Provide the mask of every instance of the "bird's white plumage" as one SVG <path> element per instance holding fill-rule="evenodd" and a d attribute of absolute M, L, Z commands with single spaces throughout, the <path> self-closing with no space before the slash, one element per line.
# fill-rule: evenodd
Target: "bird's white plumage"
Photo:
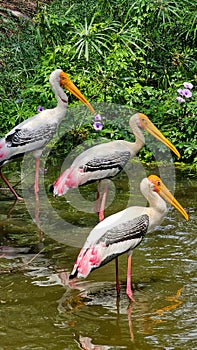
<path fill-rule="evenodd" d="M 135 142 L 130 142 L 123 140 L 117 140 L 96 145 L 86 150 L 76 157 L 69 169 L 65 170 L 55 182 L 53 192 L 55 196 L 60 196 L 66 193 L 69 188 L 74 188 L 92 181 L 95 181 L 113 177 L 119 173 L 124 167 L 130 158 L 137 154 L 144 144 L 145 142 L 144 136 L 139 126 L 139 115 L 135 114 L 130 119 L 130 126 L 136 138 Z"/>
<path fill-rule="evenodd" d="M 63 71 L 59 69 L 51 73 L 50 80 L 51 86 L 57 98 L 57 104 L 56 108 L 44 110 L 37 114 L 24 121 L 15 127 L 9 132 L 0 141 L 0 155 L 0 162 L 3 164 L 8 162 L 14 156 L 22 154 L 28 152 L 39 150 L 39 153 L 35 152 L 35 156 L 42 153 L 41 151 L 52 137 L 57 127 L 65 116 L 67 107 L 67 103 L 68 99 L 66 94 L 60 85 L 60 73 Z M 17 145 L 12 144 L 12 138 L 17 137 Z M 39 140 L 37 136 L 38 132 L 40 135 Z M 26 137 L 26 143 L 23 141 Z"/>
<path fill-rule="evenodd" d="M 138 236 L 130 234 L 130 238 L 125 235 L 124 228 L 127 224 L 131 225 L 133 223 L 136 230 L 137 228 L 138 220 L 143 224 L 144 221 L 144 230 L 148 232 L 153 230 L 163 219 L 167 211 L 167 207 L 165 202 L 158 193 L 154 191 L 154 185 L 146 178 L 142 180 L 140 187 L 142 193 L 149 203 L 150 207 L 144 207 L 136 206 L 130 207 L 108 217 L 96 225 L 89 235 L 79 255 L 70 276 L 78 274 L 78 277 L 85 277 L 89 274 L 91 270 L 100 266 L 106 261 L 107 262 L 108 257 L 121 255 L 125 252 L 133 249 L 140 243 L 143 238 L 144 233 L 142 234 L 143 231 L 140 227 Z M 111 230 L 112 234 L 110 244 L 105 244 L 105 235 Z M 122 239 L 119 239 L 121 226 L 123 228 L 122 235 Z M 118 235 L 118 241 L 116 236 L 116 235 Z M 114 244 L 112 241 L 114 238 Z M 148 220 L 148 226 L 147 223 L 147 218 Z"/>
<path fill-rule="evenodd" d="M 148 180 L 147 178 L 144 178 L 140 185 L 141 191 L 148 202 L 152 204 L 151 207 L 132 206 L 112 215 L 111 215 L 104 220 L 98 223 L 90 233 L 85 244 L 86 247 L 90 245 L 95 244 L 97 240 L 99 240 L 106 231 L 118 225 L 119 224 L 124 223 L 128 221 L 143 215 L 147 214 L 149 217 L 149 230 L 154 229 L 161 221 L 167 212 L 166 202 L 160 197 L 158 193 L 154 192 L 152 184 Z"/>
<path fill-rule="evenodd" d="M 137 113 L 130 117 L 129 124 L 132 131 L 135 137 L 135 142 L 130 142 L 123 140 L 112 141 L 92 147 L 90 149 L 83 152 L 75 159 L 69 169 L 65 170 L 53 184 L 53 192 L 55 196 L 60 196 L 65 194 L 69 188 L 74 188 L 84 184 L 95 181 L 113 177 L 121 171 L 129 160 L 132 157 L 138 153 L 145 143 L 145 139 L 142 130 L 146 130 L 147 131 L 173 151 L 176 155 L 180 156 L 179 152 L 176 149 L 151 122 L 147 116 L 141 113 Z"/>
<path fill-rule="evenodd" d="M 11 130 L 4 138 L 0 139 L 0 176 L 17 199 L 22 199 L 16 192 L 9 182 L 2 173 L 1 169 L 5 163 L 9 162 L 15 158 L 23 156 L 27 152 L 33 152 L 33 154 L 36 159 L 36 174 L 34 187 L 37 199 L 39 189 L 38 184 L 39 171 L 40 157 L 44 148 L 53 136 L 58 126 L 64 117 L 66 113 L 68 102 L 68 98 L 62 87 L 67 89 L 86 105 L 93 112 L 94 110 L 90 104 L 68 77 L 60 68 L 50 74 L 50 83 L 57 100 L 57 106 L 52 109 L 45 110 L 24 121 Z"/>

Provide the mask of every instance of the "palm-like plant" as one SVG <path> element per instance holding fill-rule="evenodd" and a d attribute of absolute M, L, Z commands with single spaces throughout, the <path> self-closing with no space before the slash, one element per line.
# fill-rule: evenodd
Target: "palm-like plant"
<path fill-rule="evenodd" d="M 183 32 L 185 33 L 186 37 L 186 39 L 190 39 L 194 41 L 196 40 L 197 32 L 197 7 L 195 2 L 190 4 L 190 11 L 187 11 L 186 15 L 185 13 L 184 27 Z M 190 25 L 188 26 L 187 24 L 189 23 Z"/>
<path fill-rule="evenodd" d="M 91 20 L 89 25 L 86 16 L 84 25 L 80 23 L 76 25 L 76 27 L 72 41 L 76 50 L 76 54 L 80 59 L 84 54 L 86 61 L 89 61 L 90 53 L 95 52 L 101 56 L 103 56 L 104 52 L 114 49 L 114 45 L 120 44 L 124 48 L 126 47 L 133 55 L 133 48 L 143 51 L 145 46 L 148 45 L 140 38 L 141 36 L 137 27 L 132 27 L 132 24 L 129 22 L 123 25 L 119 21 L 103 22 L 96 23 L 96 15 L 94 15 Z"/>
<path fill-rule="evenodd" d="M 74 31 L 74 35 L 71 42 L 75 42 L 74 45 L 76 48 L 76 53 L 79 59 L 83 54 L 87 62 L 89 59 L 90 53 L 93 53 L 95 50 L 99 55 L 103 55 L 103 49 L 109 50 L 110 45 L 111 35 L 115 30 L 114 24 L 100 23 L 95 23 L 95 14 L 88 25 L 88 23 L 86 16 L 84 26 L 82 23 L 78 23 Z"/>

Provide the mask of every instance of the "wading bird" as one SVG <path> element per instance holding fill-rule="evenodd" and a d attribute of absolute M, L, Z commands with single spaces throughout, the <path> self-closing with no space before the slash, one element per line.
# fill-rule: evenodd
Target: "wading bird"
<path fill-rule="evenodd" d="M 140 187 L 142 193 L 149 203 L 149 207 L 133 206 L 119 212 L 110 216 L 98 223 L 90 233 L 85 243 L 78 256 L 69 278 L 72 279 L 76 277 L 87 277 L 91 271 L 106 264 L 124 253 L 128 252 L 127 288 L 126 292 L 129 298 L 133 301 L 133 298 L 131 286 L 131 269 L 132 253 L 135 247 L 139 245 L 147 232 L 153 231 L 156 226 L 160 224 L 167 212 L 166 201 L 176 208 L 184 217 L 188 221 L 188 215 L 182 207 L 169 191 L 158 176 L 154 175 L 150 175 L 148 178 L 144 178 L 141 182 Z M 118 295 L 120 291 L 120 286 L 116 285 Z"/>
<path fill-rule="evenodd" d="M 57 100 L 57 105 L 55 108 L 42 111 L 34 116 L 24 121 L 12 129 L 4 138 L 0 139 L 0 176 L 5 183 L 18 200 L 23 200 L 16 192 L 2 172 L 2 166 L 14 159 L 22 156 L 27 152 L 33 152 L 33 154 L 36 159 L 36 170 L 34 187 L 35 191 L 36 199 L 38 199 L 38 182 L 40 159 L 43 149 L 53 136 L 58 126 L 65 116 L 68 104 L 68 98 L 63 89 L 63 87 L 69 91 L 87 106 L 93 114 L 94 113 L 94 109 L 78 89 L 69 78 L 67 74 L 60 69 L 57 69 L 51 73 L 49 82 Z"/>
<path fill-rule="evenodd" d="M 131 129 L 135 137 L 135 142 L 130 142 L 122 140 L 117 140 L 101 144 L 99 144 L 88 149 L 77 156 L 70 167 L 63 172 L 53 185 L 53 192 L 54 196 L 62 196 L 67 192 L 69 188 L 75 188 L 81 185 L 84 185 L 95 181 L 99 181 L 97 199 L 99 198 L 100 186 L 100 181 L 106 178 L 111 178 L 118 174 L 124 167 L 128 161 L 138 153 L 145 143 L 145 139 L 142 130 L 146 130 L 156 138 L 168 147 L 180 158 L 180 155 L 176 148 L 163 135 L 154 125 L 147 116 L 141 113 L 136 113 L 130 118 L 129 123 Z M 99 214 L 100 221 L 104 220 L 104 210 L 107 191 L 107 183 L 104 190 L 103 198 Z"/>

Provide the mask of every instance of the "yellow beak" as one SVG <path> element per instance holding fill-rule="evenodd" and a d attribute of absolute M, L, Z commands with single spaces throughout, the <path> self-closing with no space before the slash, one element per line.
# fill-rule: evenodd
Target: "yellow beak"
<path fill-rule="evenodd" d="M 156 138 L 163 143 L 176 154 L 178 158 L 180 158 L 180 154 L 176 148 L 173 145 L 156 127 L 149 119 L 147 116 L 140 113 L 139 112 L 140 118 L 140 120 L 143 128 Z"/>
<path fill-rule="evenodd" d="M 159 194 L 169 203 L 173 206 L 183 215 L 186 220 L 190 219 L 189 218 L 188 214 L 186 212 L 180 204 L 169 191 L 165 185 L 161 182 L 160 190 Z"/>
<path fill-rule="evenodd" d="M 66 73 L 62 72 L 60 74 L 60 85 L 62 86 L 70 92 L 76 97 L 83 103 L 88 107 L 91 112 L 91 113 L 95 114 L 95 110 L 94 109 L 88 101 L 83 95 L 80 91 L 72 82 Z"/>

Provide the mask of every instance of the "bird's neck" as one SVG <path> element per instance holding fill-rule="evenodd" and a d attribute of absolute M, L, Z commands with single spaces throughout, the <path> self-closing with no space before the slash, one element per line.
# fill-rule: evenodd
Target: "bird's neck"
<path fill-rule="evenodd" d="M 51 84 L 52 89 L 55 95 L 57 102 L 57 107 L 62 109 L 66 110 L 68 103 L 68 98 L 62 87 L 58 84 Z"/>
<path fill-rule="evenodd" d="M 57 106 L 60 110 L 60 108 L 64 110 L 66 113 L 67 106 L 68 104 L 64 98 L 63 99 L 58 96 L 56 96 L 57 102 Z"/>
<path fill-rule="evenodd" d="M 148 231 L 150 232 L 155 229 L 156 226 L 160 225 L 164 218 L 167 212 L 167 209 L 166 202 L 155 192 L 153 193 L 147 197 L 148 203 L 149 201 L 149 206 L 147 209 L 147 210 L 149 214 L 149 226 Z"/>
<path fill-rule="evenodd" d="M 131 117 L 129 124 L 132 131 L 135 137 L 135 142 L 131 143 L 130 144 L 130 148 L 132 152 L 132 153 L 137 154 L 144 145 L 145 143 L 145 139 L 143 133 L 134 120 L 133 121 Z"/>
<path fill-rule="evenodd" d="M 151 208 L 163 217 L 167 212 L 167 207 L 166 202 L 162 199 L 158 193 L 154 192 L 149 192 L 146 194 L 145 192 L 144 195 L 147 200 L 149 204 L 150 209 Z"/>

